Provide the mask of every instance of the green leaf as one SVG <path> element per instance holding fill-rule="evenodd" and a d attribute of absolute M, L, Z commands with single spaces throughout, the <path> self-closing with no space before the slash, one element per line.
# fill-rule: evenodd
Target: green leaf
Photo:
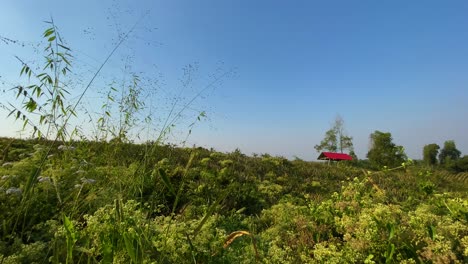
<path fill-rule="evenodd" d="M 60 45 L 60 47 L 69 51 L 71 51 L 71 49 L 61 44 L 58 44 L 59 47 Z"/>
<path fill-rule="evenodd" d="M 128 254 L 129 254 L 132 261 L 132 263 L 138 263 L 137 260 L 137 255 L 136 248 L 133 242 L 134 242 L 134 238 L 128 233 L 126 231 L 123 235 L 125 246 L 126 249 Z"/>
<path fill-rule="evenodd" d="M 388 238 L 389 240 L 393 238 L 394 237 L 395 229 L 394 225 L 390 223 L 387 223 L 387 230 L 389 234 L 389 238 Z"/>
<path fill-rule="evenodd" d="M 65 56 L 61 56 L 63 60 L 64 60 L 66 64 L 70 66 L 71 64 Z M 66 69 L 68 68 L 63 68 Z"/>
<path fill-rule="evenodd" d="M 67 253 L 67 259 L 66 263 L 72 263 L 73 261 L 73 249 L 75 244 L 77 240 L 76 235 L 73 224 L 68 217 L 64 214 L 63 215 L 63 221 L 64 227 L 66 231 Z"/>
<path fill-rule="evenodd" d="M 17 110 L 15 109 L 14 108 L 11 112 L 10 110 L 10 113 L 6 116 L 9 117 Z"/>
<path fill-rule="evenodd" d="M 44 33 L 44 37 L 47 37 L 51 35 L 55 32 L 54 28 L 51 28 L 47 29 Z"/>
<path fill-rule="evenodd" d="M 201 229 L 210 216 L 213 214 L 218 204 L 227 196 L 228 192 L 226 190 L 208 209 L 205 215 L 193 233 L 193 238 L 195 238 L 199 233 Z"/>
<path fill-rule="evenodd" d="M 31 98 L 27 104 L 26 102 L 26 109 L 30 112 L 34 112 L 37 108 L 37 103 Z"/>
<path fill-rule="evenodd" d="M 436 239 L 435 238 L 435 227 L 431 225 L 428 225 L 427 228 L 428 228 L 428 232 L 429 236 L 431 239 L 432 240 Z"/>
<path fill-rule="evenodd" d="M 18 98 L 22 92 L 23 91 L 23 87 L 21 86 L 19 86 L 17 87 L 18 91 L 16 98 Z"/>
<path fill-rule="evenodd" d="M 188 234 L 186 232 L 185 235 L 189 244 L 190 248 L 190 250 L 192 257 L 194 263 L 198 263 L 196 261 L 196 251 L 190 238 Z"/>
<path fill-rule="evenodd" d="M 63 215 L 64 226 L 68 236 L 72 239 L 73 242 L 76 242 L 77 240 L 76 235 L 73 224 L 68 217 L 64 214 Z"/>
<path fill-rule="evenodd" d="M 163 182 L 169 190 L 172 195 L 176 196 L 176 194 L 172 184 L 171 183 L 164 169 L 160 168 L 158 170 L 159 174 L 163 181 Z"/>
<path fill-rule="evenodd" d="M 111 241 L 108 240 L 110 239 L 106 239 L 102 237 L 101 238 L 102 244 L 101 242 L 102 248 L 102 263 L 105 264 L 109 264 L 113 263 L 113 245 Z"/>
<path fill-rule="evenodd" d="M 38 99 L 42 94 L 42 91 L 40 87 L 38 86 L 35 88 Z"/>
<path fill-rule="evenodd" d="M 393 255 L 395 251 L 395 245 L 392 243 L 388 245 L 386 253 L 385 252 L 386 263 L 392 263 Z"/>
<path fill-rule="evenodd" d="M 368 256 L 365 261 L 364 263 L 372 263 L 370 261 L 375 257 L 373 256 L 375 255 L 372 254 L 368 255 Z"/>

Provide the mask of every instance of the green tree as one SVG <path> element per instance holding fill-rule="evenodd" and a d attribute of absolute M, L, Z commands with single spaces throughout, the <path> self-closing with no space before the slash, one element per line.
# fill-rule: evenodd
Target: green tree
<path fill-rule="evenodd" d="M 432 143 L 434 144 L 429 144 L 424 146 L 423 151 L 423 159 L 426 164 L 432 166 L 437 164 L 437 156 L 440 148 L 438 144 Z"/>
<path fill-rule="evenodd" d="M 398 146 L 392 142 L 392 138 L 391 133 L 386 132 L 376 131 L 370 135 L 371 146 L 369 152 L 368 150 L 367 156 L 372 165 L 377 167 L 388 166 L 394 167 L 399 165 L 407 159 L 407 157 L 402 146 Z"/>
<path fill-rule="evenodd" d="M 332 128 L 327 131 L 323 140 L 319 144 L 314 147 L 318 152 L 326 151 L 335 152 L 339 151 L 343 154 L 343 151 L 347 149 L 353 151 L 352 137 L 346 135 L 344 124 L 344 121 L 341 116 L 337 116 L 333 125 Z"/>
<path fill-rule="evenodd" d="M 456 147 L 455 141 L 453 140 L 448 140 L 444 142 L 444 146 L 441 150 L 439 156 L 439 160 L 440 164 L 446 165 L 446 166 L 454 162 L 460 158 L 461 154 L 461 153 Z"/>
<path fill-rule="evenodd" d="M 459 172 L 468 172 L 468 155 L 466 155 L 461 158 L 457 160 L 456 165 L 456 171 Z"/>
<path fill-rule="evenodd" d="M 336 152 L 338 147 L 337 146 L 337 137 L 335 132 L 332 128 L 325 133 L 325 137 L 320 143 L 320 145 L 316 145 L 314 148 L 319 152 L 321 152 L 325 150 L 328 151 L 332 152 Z"/>

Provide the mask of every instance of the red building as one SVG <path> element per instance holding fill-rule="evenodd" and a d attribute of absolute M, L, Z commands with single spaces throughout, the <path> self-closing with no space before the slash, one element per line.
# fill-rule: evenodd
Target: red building
<path fill-rule="evenodd" d="M 335 161 L 348 160 L 352 160 L 352 158 L 350 155 L 342 153 L 328 152 L 322 152 L 318 158 L 316 159 L 321 160 Z"/>

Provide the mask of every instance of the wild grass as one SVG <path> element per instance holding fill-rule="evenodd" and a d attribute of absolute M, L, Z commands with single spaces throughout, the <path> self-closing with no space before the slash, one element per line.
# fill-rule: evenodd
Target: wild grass
<path fill-rule="evenodd" d="M 140 159 L 147 149 L 145 144 L 129 144 L 111 160 L 115 152 L 112 143 L 92 142 L 74 142 L 75 148 L 50 151 L 54 155 L 47 160 L 34 189 L 28 193 L 28 218 L 24 218 L 23 195 L 7 194 L 6 190 L 13 187 L 22 190 L 28 187 L 29 172 L 39 164 L 44 147 L 36 141 L 1 139 L 1 147 L 10 146 L 9 152 L 35 151 L 32 156 L 8 155 L 6 162 L 12 162 L 11 166 L 0 167 L 0 175 L 15 175 L 0 180 L 3 191 L 0 195 L 3 228 L 1 253 L 5 262 L 21 259 L 22 262 L 38 259 L 54 262 L 94 263 L 125 262 L 141 263 L 146 261 L 194 263 L 251 262 L 284 261 L 294 263 L 307 260 L 319 262 L 320 258 L 337 254 L 351 262 L 361 262 L 371 255 L 376 262 L 412 258 L 422 262 L 428 260 L 425 252 L 436 252 L 434 247 L 445 245 L 447 249 L 439 258 L 465 261 L 463 238 L 467 234 L 463 225 L 467 222 L 466 187 L 461 182 L 448 183 L 446 178 L 417 166 L 393 171 L 365 174 L 359 169 L 301 161 L 292 161 L 279 157 L 248 157 L 238 152 L 228 153 L 211 152 L 204 149 L 179 148 L 160 145 L 153 159 L 158 161 L 139 171 Z M 394 229 L 390 244 L 382 244 L 372 236 L 385 236 L 387 226 Z M 360 243 L 376 245 L 354 249 L 354 259 L 350 250 Z M 30 249 L 33 245 L 48 249 L 40 252 Z M 387 220 L 381 214 L 397 214 Z M 424 224 L 415 219 L 429 217 Z M 367 229 L 376 234 L 360 234 Z M 353 221 L 357 224 L 353 228 L 347 221 Z M 433 244 L 431 237 L 441 245 Z"/>

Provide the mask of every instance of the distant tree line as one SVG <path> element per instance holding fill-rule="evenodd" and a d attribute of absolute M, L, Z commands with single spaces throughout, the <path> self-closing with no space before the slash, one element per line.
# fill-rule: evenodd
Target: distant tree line
<path fill-rule="evenodd" d="M 337 116 L 331 128 L 325 133 L 325 137 L 319 144 L 314 147 L 318 152 L 326 151 L 331 152 L 343 152 L 347 150 L 354 160 L 353 163 L 377 169 L 385 167 L 398 167 L 408 160 L 403 146 L 396 145 L 393 141 L 392 135 L 388 132 L 374 131 L 370 136 L 370 147 L 367 155 L 368 161 L 358 161 L 353 149 L 352 137 L 345 132 L 344 121 L 340 116 Z M 456 172 L 468 171 L 468 155 L 461 157 L 461 152 L 456 147 L 455 140 L 446 140 L 442 149 L 435 143 L 425 145 L 423 149 L 423 161 L 425 165 L 444 168 Z"/>
<path fill-rule="evenodd" d="M 402 146 L 398 146 L 392 142 L 392 134 L 379 131 L 376 131 L 370 135 L 371 147 L 367 155 L 369 162 L 363 161 L 359 163 L 370 163 L 368 164 L 360 164 L 377 168 L 381 168 L 384 166 L 400 166 L 407 158 L 407 157 Z M 338 152 L 342 153 L 347 150 L 348 150 L 353 159 L 352 163 L 357 164 L 358 160 L 353 148 L 352 137 L 347 134 L 345 128 L 343 118 L 338 115 L 335 120 L 332 126 L 325 134 L 324 138 L 319 144 L 314 147 L 318 152 L 326 151 L 331 152 Z"/>
<path fill-rule="evenodd" d="M 424 146 L 423 151 L 423 160 L 426 165 L 431 166 L 439 166 L 453 171 L 458 172 L 468 171 L 468 155 L 461 156 L 461 151 L 456 148 L 456 144 L 454 140 L 446 140 L 442 149 L 440 149 L 440 146 L 434 143 L 430 144 Z"/>

